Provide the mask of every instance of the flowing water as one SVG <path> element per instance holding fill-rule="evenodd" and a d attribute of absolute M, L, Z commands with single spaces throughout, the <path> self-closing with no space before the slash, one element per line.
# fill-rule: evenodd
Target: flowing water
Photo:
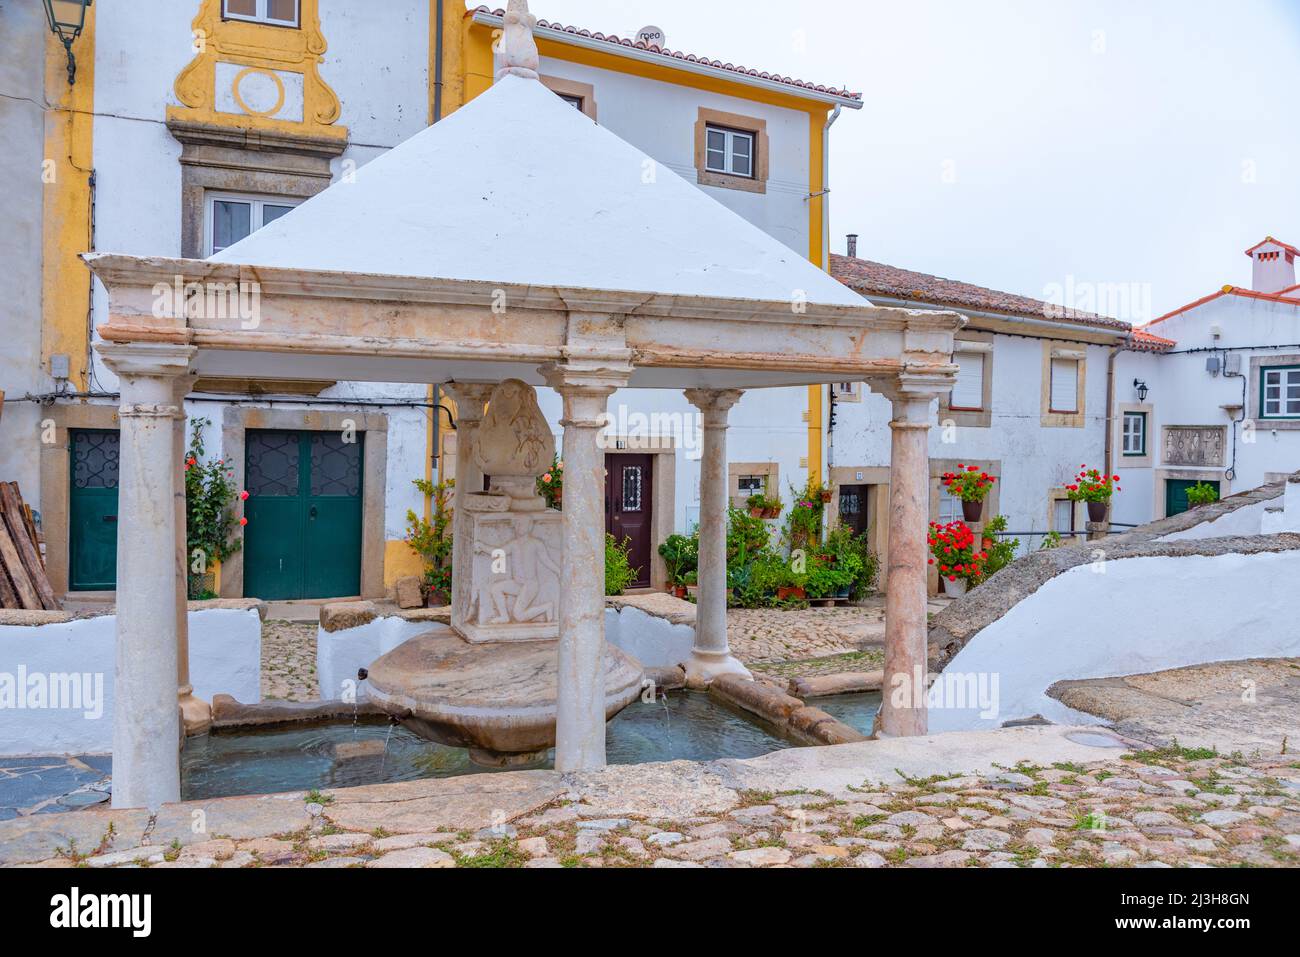
<path fill-rule="evenodd" d="M 354 786 L 493 772 L 472 763 L 466 750 L 432 743 L 384 719 L 344 721 L 219 733 L 189 739 L 182 755 L 182 799 L 195 800 L 227 796 Z M 682 693 L 651 703 L 635 701 L 607 725 L 607 756 L 610 764 L 753 757 L 792 746 L 762 726 L 716 703 L 704 694 Z M 549 761 L 536 767 L 551 767 Z"/>

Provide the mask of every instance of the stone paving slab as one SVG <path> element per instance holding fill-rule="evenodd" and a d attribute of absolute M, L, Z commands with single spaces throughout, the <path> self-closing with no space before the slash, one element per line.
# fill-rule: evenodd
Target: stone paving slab
<path fill-rule="evenodd" d="M 1184 746 L 1214 748 L 1223 753 L 1279 750 L 1287 742 L 1293 747 L 1300 745 L 1300 659 L 1261 659 L 1257 660 L 1211 663 L 1143 675 L 1059 682 L 1047 692 L 1071 708 L 1104 718 L 1123 734 L 1163 747 L 1176 741 Z"/>
<path fill-rule="evenodd" d="M 315 807 L 296 794 L 277 799 L 286 805 L 301 802 L 311 824 L 273 837 L 221 836 L 183 846 L 167 842 L 158 825 L 169 811 L 182 821 L 192 805 L 166 809 L 152 825 L 144 812 L 81 812 L 50 819 L 29 818 L 19 830 L 0 831 L 8 863 L 20 858 L 35 866 L 403 868 L 410 867 L 730 867 L 1003 868 L 1300 866 L 1300 760 L 1285 754 L 1232 757 L 1183 748 L 1136 752 L 1085 747 L 1066 729 L 1040 727 L 951 736 L 937 749 L 932 738 L 877 743 L 874 757 L 855 745 L 820 749 L 793 768 L 770 756 L 741 762 L 675 763 L 609 769 L 564 778 L 552 772 L 526 772 L 336 791 Z M 889 745 L 917 745 L 935 773 L 922 777 L 885 770 L 899 756 Z M 397 836 L 389 832 L 415 805 L 427 826 L 440 814 L 445 827 Z M 261 815 L 248 812 L 240 827 L 250 835 Z M 364 821 L 347 819 L 355 807 L 378 813 Z M 202 804 L 255 803 L 262 799 L 236 798 Z M 1036 756 L 1000 764 L 1007 753 Z M 33 839 L 40 825 L 47 827 L 44 844 Z"/>

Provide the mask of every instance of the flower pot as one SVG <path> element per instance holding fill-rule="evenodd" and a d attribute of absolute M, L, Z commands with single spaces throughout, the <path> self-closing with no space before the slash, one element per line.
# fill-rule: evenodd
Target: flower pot
<path fill-rule="evenodd" d="M 687 588 L 683 585 L 675 585 L 670 587 L 669 592 L 677 598 L 684 599 L 687 595 Z"/>
<path fill-rule="evenodd" d="M 824 504 L 829 504 L 832 500 L 832 492 L 824 490 L 820 493 L 821 502 Z"/>
<path fill-rule="evenodd" d="M 804 588 L 800 587 L 780 587 L 777 591 L 777 596 L 779 601 L 798 600 L 802 600 L 806 598 L 806 593 Z"/>
<path fill-rule="evenodd" d="M 752 518 L 761 519 L 766 517 L 766 509 L 760 507 L 750 508 L 750 515 Z"/>
<path fill-rule="evenodd" d="M 958 578 L 955 582 L 946 576 L 941 579 L 944 592 L 947 596 L 956 598 L 966 594 L 968 589 L 968 581 L 963 578 Z"/>
<path fill-rule="evenodd" d="M 443 592 L 439 591 L 430 591 L 426 598 L 426 607 L 431 608 L 442 608 L 451 605 L 450 596 Z"/>
<path fill-rule="evenodd" d="M 962 507 L 964 520 L 968 523 L 973 523 L 981 521 L 984 508 L 984 501 L 970 501 L 962 500 Z"/>
<path fill-rule="evenodd" d="M 765 511 L 764 518 L 769 520 L 778 519 L 781 513 L 781 508 L 777 507 L 778 508 L 770 508 Z"/>
<path fill-rule="evenodd" d="M 1106 521 L 1109 507 L 1109 502 L 1088 501 L 1087 505 L 1089 522 L 1100 523 Z"/>

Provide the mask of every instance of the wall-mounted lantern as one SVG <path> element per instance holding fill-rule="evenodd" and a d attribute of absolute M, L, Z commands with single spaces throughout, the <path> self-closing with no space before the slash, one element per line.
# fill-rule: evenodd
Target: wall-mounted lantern
<path fill-rule="evenodd" d="M 79 37 L 83 30 L 88 9 L 93 0 L 44 0 L 50 28 L 64 45 L 67 55 L 69 85 L 75 85 L 76 63 L 72 50 L 72 43 Z"/>
<path fill-rule="evenodd" d="M 1145 402 L 1150 391 L 1148 385 L 1143 381 L 1135 379 L 1133 384 L 1138 396 L 1140 402 Z"/>

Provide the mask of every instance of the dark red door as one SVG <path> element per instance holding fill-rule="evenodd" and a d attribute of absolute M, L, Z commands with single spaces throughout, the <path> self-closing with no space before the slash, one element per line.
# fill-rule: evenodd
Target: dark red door
<path fill-rule="evenodd" d="M 652 457 L 648 455 L 608 454 L 606 458 L 606 529 L 621 543 L 626 539 L 630 540 L 630 563 L 638 576 L 631 587 L 647 588 L 651 585 L 650 574 L 652 539 Z"/>
<path fill-rule="evenodd" d="M 869 519 L 867 503 L 868 486 L 862 485 L 842 485 L 839 489 L 840 517 L 841 523 L 852 528 L 855 534 L 860 536 L 866 533 L 869 527 Z"/>

